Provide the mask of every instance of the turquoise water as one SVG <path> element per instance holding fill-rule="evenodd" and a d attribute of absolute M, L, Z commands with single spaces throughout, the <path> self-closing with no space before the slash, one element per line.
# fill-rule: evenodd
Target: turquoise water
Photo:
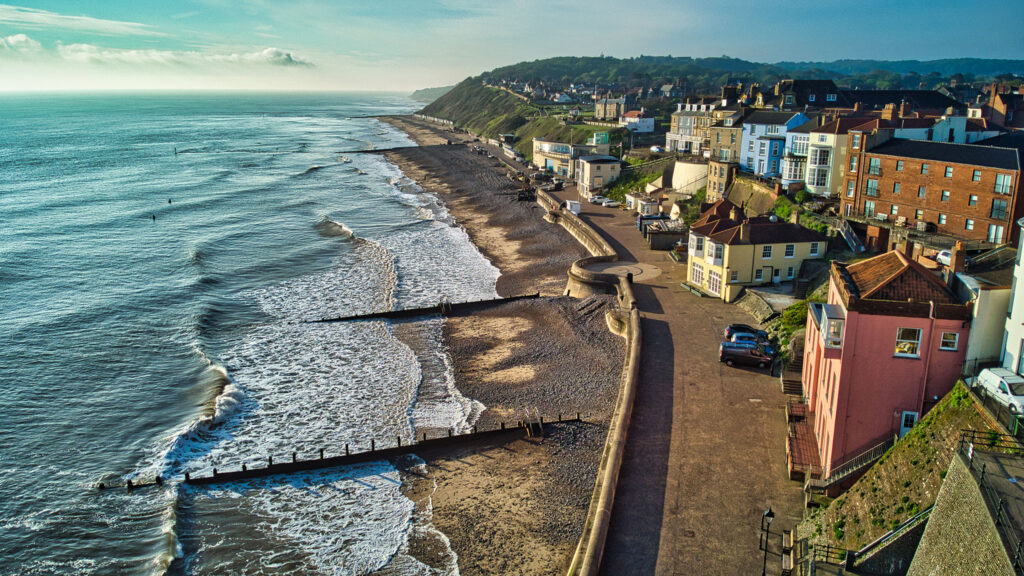
<path fill-rule="evenodd" d="M 342 446 L 423 429 L 471 426 L 481 407 L 454 390 L 437 320 L 417 327 L 422 346 L 409 348 L 388 323 L 304 324 L 301 320 L 493 295 L 498 272 L 476 251 L 439 202 L 378 155 L 356 152 L 412 144 L 405 135 L 366 115 L 412 112 L 418 105 L 394 94 L 269 95 L 171 95 L 5 96 L 0 99 L 0 465 L 0 574 L 318 573 L 363 575 L 387 566 L 395 574 L 445 573 L 449 568 L 427 568 L 404 554 L 409 535 L 424 526 L 398 488 L 399 474 L 387 464 L 200 490 L 179 485 L 183 473 L 289 456 L 293 450 L 339 452 Z M 170 479 L 163 489 L 98 492 L 95 484 L 151 479 L 157 474 Z M 424 386 L 448 391 L 421 400 Z"/>

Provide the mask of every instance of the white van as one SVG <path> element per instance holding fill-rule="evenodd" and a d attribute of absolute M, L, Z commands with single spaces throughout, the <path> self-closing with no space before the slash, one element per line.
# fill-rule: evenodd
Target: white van
<path fill-rule="evenodd" d="M 978 376 L 975 384 L 983 389 L 987 395 L 993 398 L 998 402 L 1007 406 L 1012 413 L 1019 414 L 1024 414 L 1024 378 L 1005 368 L 992 368 L 983 370 Z"/>
<path fill-rule="evenodd" d="M 579 201 L 566 200 L 565 203 L 565 208 L 570 212 L 576 215 L 579 215 L 581 210 L 581 205 Z"/>

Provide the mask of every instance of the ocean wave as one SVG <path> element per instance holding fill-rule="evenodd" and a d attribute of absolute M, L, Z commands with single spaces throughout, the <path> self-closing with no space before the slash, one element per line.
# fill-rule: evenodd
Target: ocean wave
<path fill-rule="evenodd" d="M 330 237 L 339 237 L 351 239 L 355 239 L 355 233 L 344 224 L 330 219 L 328 216 L 324 216 L 314 226 L 321 236 Z"/>

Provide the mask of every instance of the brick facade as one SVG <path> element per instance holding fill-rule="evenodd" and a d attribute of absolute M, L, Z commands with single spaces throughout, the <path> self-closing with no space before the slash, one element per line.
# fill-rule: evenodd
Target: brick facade
<path fill-rule="evenodd" d="M 1019 232 L 1013 224 L 1021 215 L 1021 169 L 996 168 L 975 163 L 964 163 L 901 155 L 879 154 L 870 149 L 870 140 L 866 137 L 861 147 L 848 149 L 843 168 L 844 179 L 840 194 L 843 215 L 881 219 L 882 214 L 887 222 L 898 222 L 904 217 L 906 226 L 912 227 L 923 221 L 928 230 L 964 240 L 989 241 L 998 244 L 1015 241 Z M 997 176 L 1003 179 L 997 192 Z"/>

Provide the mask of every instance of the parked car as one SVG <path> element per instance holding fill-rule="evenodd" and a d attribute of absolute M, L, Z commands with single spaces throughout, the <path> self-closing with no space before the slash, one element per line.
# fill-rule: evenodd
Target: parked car
<path fill-rule="evenodd" d="M 769 340 L 767 334 L 765 333 L 735 332 L 729 340 L 734 343 L 739 342 L 767 343 Z"/>
<path fill-rule="evenodd" d="M 1024 414 L 1024 378 L 1005 368 L 989 368 L 981 371 L 976 380 L 975 385 L 982 388 L 986 394 L 1007 407 L 1011 413 Z"/>
<path fill-rule="evenodd" d="M 603 204 L 604 202 L 609 200 L 609 199 L 603 196 L 597 195 L 598 196 L 593 196 L 589 198 L 589 202 L 592 204 Z"/>
<path fill-rule="evenodd" d="M 756 341 L 750 340 L 736 340 L 728 342 L 734 345 L 755 348 L 763 348 L 769 355 L 774 356 L 776 353 L 774 346 L 769 342 L 765 340 Z"/>
<path fill-rule="evenodd" d="M 949 266 L 951 262 L 952 255 L 950 250 L 942 250 L 934 258 L 936 262 L 942 265 Z"/>
<path fill-rule="evenodd" d="M 767 332 L 745 324 L 730 324 L 725 328 L 724 337 L 727 340 L 731 340 L 733 334 L 741 332 L 758 335 L 765 339 L 769 338 Z"/>
<path fill-rule="evenodd" d="M 613 200 L 607 200 L 602 203 L 603 208 L 604 207 L 608 207 L 615 208 L 621 206 L 621 203 L 617 201 Z"/>
<path fill-rule="evenodd" d="M 737 364 L 756 366 L 763 369 L 772 363 L 773 357 L 763 346 L 750 346 L 743 343 L 721 342 L 719 352 L 719 360 L 729 366 L 733 366 Z"/>

